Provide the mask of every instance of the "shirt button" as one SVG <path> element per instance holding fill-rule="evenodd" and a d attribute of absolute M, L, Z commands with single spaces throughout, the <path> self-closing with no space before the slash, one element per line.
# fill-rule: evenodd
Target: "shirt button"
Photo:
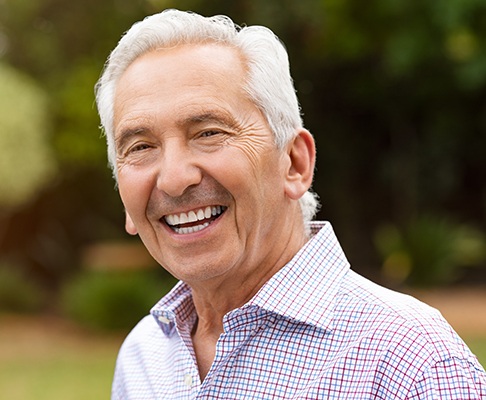
<path fill-rule="evenodd" d="M 163 316 L 159 316 L 158 319 L 161 323 L 165 324 L 169 324 L 171 322 L 167 317 Z"/>
<path fill-rule="evenodd" d="M 191 374 L 186 374 L 184 377 L 184 382 L 186 386 L 191 387 L 192 387 L 193 381 Z"/>

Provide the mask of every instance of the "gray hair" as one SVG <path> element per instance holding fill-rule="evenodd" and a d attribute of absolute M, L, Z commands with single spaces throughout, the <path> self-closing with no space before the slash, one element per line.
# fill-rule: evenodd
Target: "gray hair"
<path fill-rule="evenodd" d="M 294 138 L 298 129 L 303 127 L 299 106 L 290 72 L 288 56 L 284 46 L 272 31 L 262 26 L 239 27 L 227 16 L 204 17 L 198 14 L 170 9 L 148 17 L 132 26 L 119 42 L 108 58 L 102 75 L 96 85 L 96 100 L 102 126 L 106 135 L 108 150 L 108 159 L 116 178 L 116 153 L 114 140 L 113 109 L 116 85 L 120 77 L 133 61 L 144 54 L 157 49 L 174 47 L 179 45 L 205 43 L 211 42 L 225 45 L 238 49 L 247 62 L 248 74 L 245 89 L 249 97 L 261 111 L 265 117 L 274 135 L 276 145 L 281 149 Z M 304 220 L 309 222 L 314 216 L 318 207 L 317 195 L 309 191 L 299 200 Z"/>

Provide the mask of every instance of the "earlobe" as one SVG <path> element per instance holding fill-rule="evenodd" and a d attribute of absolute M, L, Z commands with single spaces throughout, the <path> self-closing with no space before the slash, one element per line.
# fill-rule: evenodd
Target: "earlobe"
<path fill-rule="evenodd" d="M 129 214 L 125 211 L 126 216 L 125 227 L 126 231 L 131 235 L 135 235 L 138 233 L 137 229 L 134 224 Z"/>
<path fill-rule="evenodd" d="M 287 151 L 290 161 L 290 165 L 287 172 L 285 190 L 287 196 L 294 200 L 298 200 L 311 186 L 313 178 L 315 162 L 315 143 L 313 138 L 309 131 L 301 129 L 295 138 L 288 145 Z"/>

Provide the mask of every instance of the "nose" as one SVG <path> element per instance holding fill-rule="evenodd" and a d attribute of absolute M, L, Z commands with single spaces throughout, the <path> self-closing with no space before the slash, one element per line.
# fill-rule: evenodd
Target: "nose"
<path fill-rule="evenodd" d="M 182 140 L 174 138 L 173 140 L 168 140 L 161 155 L 161 159 L 158 164 L 157 181 L 157 188 L 172 197 L 177 197 L 182 195 L 187 188 L 199 184 L 202 178 L 202 173 L 200 169 L 197 165 L 195 156 L 187 144 Z"/>

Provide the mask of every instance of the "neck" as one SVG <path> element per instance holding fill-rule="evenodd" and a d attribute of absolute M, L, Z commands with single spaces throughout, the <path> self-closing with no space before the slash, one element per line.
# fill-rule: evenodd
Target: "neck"
<path fill-rule="evenodd" d="M 199 320 L 198 327 L 203 326 L 210 331 L 223 331 L 222 321 L 224 316 L 229 312 L 240 307 L 249 301 L 272 276 L 288 263 L 307 241 L 308 237 L 303 227 L 297 235 L 297 229 L 288 228 L 288 232 L 294 232 L 285 240 L 280 241 L 263 259 L 253 260 L 247 260 L 229 276 L 224 276 L 209 281 L 190 283 L 194 303 Z"/>
<path fill-rule="evenodd" d="M 192 340 L 200 376 L 203 381 L 209 371 L 215 357 L 217 341 L 223 332 L 223 318 L 229 312 L 240 307 L 249 301 L 267 281 L 291 259 L 304 243 L 302 243 L 293 255 L 288 258 L 282 258 L 271 268 L 261 268 L 267 273 L 263 274 L 245 276 L 247 278 L 221 285 L 215 286 L 208 285 L 192 287 L 193 299 L 198 319 L 192 333 Z"/>
<path fill-rule="evenodd" d="M 302 221 L 300 217 L 284 229 L 280 230 L 272 240 L 272 245 L 264 255 L 259 258 L 245 259 L 243 263 L 236 268 L 232 268 L 230 274 L 199 282 L 187 282 L 192 290 L 192 296 L 198 319 L 192 333 L 192 339 L 201 378 L 204 379 L 214 359 L 217 341 L 223 332 L 223 318 L 229 312 L 240 307 L 249 301 L 271 277 L 287 264 L 306 242 L 308 238 Z"/>

